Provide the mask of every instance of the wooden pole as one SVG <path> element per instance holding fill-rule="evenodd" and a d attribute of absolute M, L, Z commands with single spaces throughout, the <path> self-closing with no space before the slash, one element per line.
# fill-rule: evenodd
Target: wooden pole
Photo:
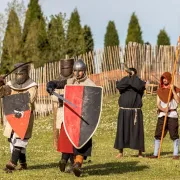
<path fill-rule="evenodd" d="M 178 44 L 176 50 L 176 58 L 174 64 L 172 75 L 172 79 L 171 84 L 174 84 L 174 78 L 176 70 L 176 66 L 179 58 L 179 51 L 180 39 L 180 35 L 178 39 Z M 161 138 L 160 145 L 158 153 L 158 159 L 160 158 L 160 154 L 162 145 L 163 137 L 164 137 L 165 127 L 166 125 L 168 112 L 166 112 L 164 119 L 164 121 L 162 133 Z M 171 87 L 169 93 L 168 98 L 167 107 L 169 107 L 169 104 L 172 93 L 172 91 Z"/>
<path fill-rule="evenodd" d="M 59 133 L 59 131 L 56 127 L 57 112 L 58 107 L 58 103 L 57 102 L 53 102 L 52 104 L 53 114 L 53 145 L 55 149 L 57 148 Z"/>
<path fill-rule="evenodd" d="M 0 99 L 0 117 L 1 125 L 3 126 L 4 125 L 3 116 L 3 110 L 2 103 L 2 99 Z"/>

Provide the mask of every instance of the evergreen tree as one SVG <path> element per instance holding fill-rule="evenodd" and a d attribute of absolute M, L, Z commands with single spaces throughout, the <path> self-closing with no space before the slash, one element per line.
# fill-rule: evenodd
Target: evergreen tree
<path fill-rule="evenodd" d="M 83 31 L 80 22 L 80 17 L 78 12 L 76 8 L 71 14 L 70 20 L 69 21 L 67 33 L 67 45 L 66 50 L 67 48 L 67 53 L 69 56 L 70 57 L 77 56 L 85 52 L 85 44 L 84 40 Z"/>
<path fill-rule="evenodd" d="M 24 45 L 24 56 L 26 57 L 26 61 L 33 61 L 34 63 L 35 68 L 36 68 L 43 65 L 44 63 L 48 61 L 48 59 L 47 57 L 49 49 L 48 48 L 48 44 L 46 36 L 46 32 L 44 28 L 44 21 L 38 20 L 36 20 L 32 22 L 27 35 L 26 41 Z"/>
<path fill-rule="evenodd" d="M 113 52 L 112 48 L 109 47 L 114 46 L 119 46 L 119 40 L 118 33 L 116 29 L 114 21 L 109 21 L 106 29 L 106 33 L 104 37 L 104 49 L 105 47 L 104 52 L 104 61 L 102 63 L 102 68 L 104 71 L 109 70 L 116 68 L 114 63 L 114 59 L 110 61 L 110 57 L 114 56 L 113 55 L 112 52 Z"/>
<path fill-rule="evenodd" d="M 5 34 L 5 32 L 7 24 L 6 18 L 5 18 L 4 14 L 0 13 L 0 59 L 1 59 L 3 47 L 3 41 Z"/>
<path fill-rule="evenodd" d="M 104 39 L 104 47 L 113 46 L 119 46 L 119 40 L 118 33 L 116 29 L 114 21 L 109 21 L 108 25 L 106 29 L 106 33 Z"/>
<path fill-rule="evenodd" d="M 94 47 L 94 41 L 92 35 L 91 28 L 89 26 L 85 25 L 83 29 L 83 32 L 85 44 L 84 50 L 85 48 L 85 52 L 93 51 Z"/>
<path fill-rule="evenodd" d="M 38 19 L 39 20 L 44 21 L 43 13 L 42 13 L 40 5 L 38 4 L 39 0 L 30 0 L 29 4 L 28 5 L 28 9 L 26 13 L 26 17 L 25 19 L 23 33 L 23 42 L 27 41 L 26 40 L 27 35 L 29 30 L 29 28 L 31 25 L 31 24 L 33 21 Z"/>
<path fill-rule="evenodd" d="M 15 11 L 12 9 L 9 14 L 5 36 L 3 42 L 3 48 L 1 60 L 1 72 L 4 73 L 5 73 L 11 69 L 12 69 L 14 64 L 20 61 L 21 61 L 21 29 L 18 17 Z"/>
<path fill-rule="evenodd" d="M 33 22 L 29 28 L 29 32 L 26 39 L 26 42 L 24 46 L 24 54 L 27 58 L 27 61 L 32 60 L 36 62 L 40 62 L 41 61 L 40 56 L 41 55 L 39 50 L 38 47 L 38 34 L 39 24 L 39 20 L 38 22 L 37 20 Z"/>
<path fill-rule="evenodd" d="M 130 20 L 128 30 L 126 41 L 126 45 L 127 44 L 130 42 L 136 42 L 142 44 L 143 44 L 142 34 L 141 27 L 140 27 L 138 19 L 134 12 L 133 13 Z"/>
<path fill-rule="evenodd" d="M 3 40 L 4 38 L 7 25 L 8 18 L 11 10 L 13 9 L 16 13 L 18 17 L 19 23 L 20 21 L 20 26 L 22 27 L 25 15 L 25 8 L 26 10 L 24 3 L 24 1 L 22 0 L 21 2 L 18 0 L 12 0 L 7 2 L 7 6 L 4 12 L 5 13 L 0 13 L 0 57 L 1 59 L 2 52 Z"/>
<path fill-rule="evenodd" d="M 20 23 L 21 27 L 23 27 L 24 20 L 25 18 L 26 8 L 24 2 L 24 0 L 12 0 L 7 3 L 7 8 L 5 10 L 5 14 L 6 14 L 8 15 L 12 8 L 15 12 L 16 12 Z"/>
<path fill-rule="evenodd" d="M 160 31 L 157 37 L 157 44 L 158 46 L 163 45 L 170 45 L 171 43 L 170 42 L 170 38 L 167 33 L 165 29 L 164 29 L 160 30 Z"/>
<path fill-rule="evenodd" d="M 48 56 L 49 46 L 47 38 L 46 25 L 46 23 L 37 0 L 30 0 L 30 2 L 28 6 L 28 9 L 26 13 L 26 17 L 25 22 L 23 34 L 23 56 L 25 61 L 33 60 L 35 67 L 38 67 L 42 65 L 46 62 L 48 61 Z"/>
<path fill-rule="evenodd" d="M 94 41 L 92 35 L 91 28 L 89 26 L 85 25 L 83 29 L 84 43 L 84 53 L 92 52 L 94 49 Z M 94 59 L 93 53 L 91 53 L 91 58 L 86 58 L 86 62 L 89 66 L 88 71 L 88 73 L 93 74 L 95 70 L 93 66 L 93 62 L 92 62 Z"/>
<path fill-rule="evenodd" d="M 51 16 L 51 21 L 49 22 L 48 29 L 48 41 L 50 46 L 49 59 L 49 60 L 54 61 L 56 61 L 65 58 L 65 34 L 63 26 L 63 22 L 61 14 L 55 16 Z"/>

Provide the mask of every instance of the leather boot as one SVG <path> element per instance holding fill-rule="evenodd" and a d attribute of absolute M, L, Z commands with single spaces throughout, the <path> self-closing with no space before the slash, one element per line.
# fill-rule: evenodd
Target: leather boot
<path fill-rule="evenodd" d="M 17 169 L 19 170 L 26 170 L 27 168 L 27 163 L 20 163 L 20 168 Z"/>
<path fill-rule="evenodd" d="M 59 168 L 62 173 L 63 171 L 64 173 L 65 169 L 67 163 L 65 159 L 61 159 L 59 162 Z"/>
<path fill-rule="evenodd" d="M 76 162 L 73 167 L 73 171 L 75 175 L 75 176 L 80 177 L 81 173 L 82 173 L 81 164 L 78 162 Z"/>
<path fill-rule="evenodd" d="M 4 171 L 6 171 L 6 173 L 12 173 L 12 171 L 17 170 L 14 168 L 17 166 L 10 161 L 6 164 L 6 168 L 5 166 Z"/>

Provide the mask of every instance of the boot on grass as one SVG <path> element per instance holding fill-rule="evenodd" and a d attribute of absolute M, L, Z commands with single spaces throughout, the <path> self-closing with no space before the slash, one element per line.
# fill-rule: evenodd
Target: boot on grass
<path fill-rule="evenodd" d="M 73 171 L 75 175 L 75 176 L 80 177 L 80 176 L 82 173 L 81 164 L 78 162 L 76 162 L 73 167 Z"/>

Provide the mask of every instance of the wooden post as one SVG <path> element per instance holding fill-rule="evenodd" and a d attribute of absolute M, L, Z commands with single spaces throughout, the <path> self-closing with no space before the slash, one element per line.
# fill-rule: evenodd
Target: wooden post
<path fill-rule="evenodd" d="M 3 125 L 4 124 L 3 119 L 3 112 L 2 103 L 2 99 L 0 99 L 0 117 L 1 125 Z"/>

